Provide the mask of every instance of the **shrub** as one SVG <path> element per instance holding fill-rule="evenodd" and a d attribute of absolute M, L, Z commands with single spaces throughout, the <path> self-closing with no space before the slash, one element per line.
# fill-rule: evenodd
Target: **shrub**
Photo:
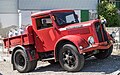
<path fill-rule="evenodd" d="M 119 27 L 120 25 L 120 17 L 118 13 L 117 12 L 118 10 L 114 4 L 109 2 L 110 1 L 104 0 L 102 0 L 98 5 L 98 14 L 100 18 L 100 19 L 104 19 L 104 17 L 107 21 L 107 26 L 110 27 L 117 27 L 115 26 Z"/>

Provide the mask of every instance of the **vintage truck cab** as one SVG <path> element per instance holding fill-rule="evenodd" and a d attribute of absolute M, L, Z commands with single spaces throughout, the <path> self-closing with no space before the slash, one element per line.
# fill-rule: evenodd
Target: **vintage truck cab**
<path fill-rule="evenodd" d="M 37 64 L 37 62 L 38 60 L 43 61 L 47 61 L 51 63 L 53 63 L 59 61 L 60 64 L 65 70 L 70 71 L 77 71 L 81 70 L 84 65 L 85 58 L 92 56 L 94 56 L 99 59 L 103 59 L 106 58 L 111 55 L 113 48 L 113 37 L 110 36 L 109 33 L 107 33 L 105 26 L 105 24 L 101 22 L 102 21 L 98 19 L 79 23 L 78 18 L 79 17 L 75 14 L 74 10 L 50 10 L 46 11 L 42 11 L 37 13 L 33 13 L 31 16 L 32 21 L 32 25 L 27 27 L 25 33 L 20 35 L 8 38 L 5 38 L 4 41 L 5 48 L 9 48 L 8 49 L 12 48 L 12 56 L 11 58 L 12 62 L 14 71 L 15 69 L 19 71 L 20 72 L 28 72 L 34 70 Z"/>

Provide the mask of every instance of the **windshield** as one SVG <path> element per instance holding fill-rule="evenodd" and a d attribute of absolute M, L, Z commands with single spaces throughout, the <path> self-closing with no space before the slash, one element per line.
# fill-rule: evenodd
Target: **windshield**
<path fill-rule="evenodd" d="M 79 23 L 78 19 L 74 12 L 57 12 L 59 13 L 54 13 L 54 15 L 59 26 L 60 25 L 66 25 L 70 24 Z"/>

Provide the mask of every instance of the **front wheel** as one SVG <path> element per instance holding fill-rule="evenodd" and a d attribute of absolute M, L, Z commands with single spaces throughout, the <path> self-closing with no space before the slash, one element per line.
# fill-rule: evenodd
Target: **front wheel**
<path fill-rule="evenodd" d="M 16 51 L 13 56 L 13 65 L 15 66 L 16 70 L 22 73 L 28 72 L 34 70 L 36 68 L 37 64 L 37 60 L 29 61 L 29 60 L 26 53 L 22 50 L 20 49 L 16 50 Z"/>
<path fill-rule="evenodd" d="M 71 44 L 65 44 L 61 49 L 59 52 L 59 62 L 60 64 L 65 70 L 70 71 L 79 71 L 81 68 L 82 70 L 82 68 L 84 64 L 84 56 L 80 54 L 75 46 Z"/>
<path fill-rule="evenodd" d="M 113 48 L 113 44 L 109 49 L 103 50 L 99 50 L 99 53 L 95 54 L 94 56 L 98 59 L 104 59 L 110 56 L 112 52 Z"/>

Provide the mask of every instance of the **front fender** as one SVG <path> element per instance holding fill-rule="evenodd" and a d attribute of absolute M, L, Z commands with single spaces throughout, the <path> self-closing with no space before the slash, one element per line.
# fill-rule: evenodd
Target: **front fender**
<path fill-rule="evenodd" d="M 55 50 L 57 45 L 60 41 L 65 40 L 67 40 L 73 43 L 77 48 L 80 53 L 81 53 L 81 51 L 79 47 L 82 46 L 84 48 L 88 47 L 88 45 L 89 45 L 85 39 L 80 37 L 81 36 L 73 35 L 69 35 L 65 36 L 59 39 L 56 44 L 55 46 Z"/>

